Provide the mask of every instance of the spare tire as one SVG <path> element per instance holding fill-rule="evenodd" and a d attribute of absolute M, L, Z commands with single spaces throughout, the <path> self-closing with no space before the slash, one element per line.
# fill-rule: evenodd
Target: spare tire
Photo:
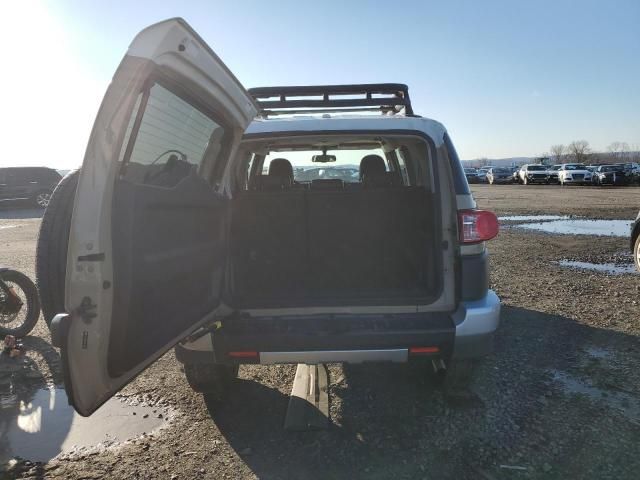
<path fill-rule="evenodd" d="M 75 170 L 66 175 L 55 188 L 43 216 L 38 238 L 36 254 L 36 282 L 40 298 L 41 308 L 45 321 L 49 326 L 55 314 L 65 312 L 65 288 L 67 253 L 72 213 L 80 170 Z"/>

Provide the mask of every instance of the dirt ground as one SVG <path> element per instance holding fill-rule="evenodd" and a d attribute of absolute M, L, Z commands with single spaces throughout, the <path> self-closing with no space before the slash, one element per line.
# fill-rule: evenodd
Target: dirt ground
<path fill-rule="evenodd" d="M 557 262 L 566 258 L 596 262 L 630 262 L 628 238 L 545 234 L 504 225 L 498 238 L 490 242 L 492 286 L 504 302 L 494 355 L 481 362 L 469 396 L 448 399 L 425 369 L 404 365 L 330 366 L 330 428 L 325 431 L 289 433 L 282 428 L 296 366 L 242 366 L 240 377 L 224 405 L 206 404 L 201 395 L 191 392 L 172 351 L 164 356 L 122 392 L 124 396 L 176 410 L 167 429 L 92 453 L 67 455 L 42 464 L 23 459 L 5 466 L 6 478 L 202 478 L 327 479 L 448 478 L 465 479 L 564 478 L 638 478 L 640 462 L 640 275 L 613 275 L 560 268 Z M 640 188 L 614 188 L 474 185 L 473 190 L 479 205 L 502 214 L 560 214 L 632 221 L 640 207 Z M 8 264 L 34 277 L 34 255 L 39 219 L 36 211 L 0 209 L 0 264 Z M 52 346 L 43 321 L 25 341 L 28 351 L 27 369 L 39 371 L 39 378 L 19 377 L 30 389 L 61 382 L 59 354 Z"/>

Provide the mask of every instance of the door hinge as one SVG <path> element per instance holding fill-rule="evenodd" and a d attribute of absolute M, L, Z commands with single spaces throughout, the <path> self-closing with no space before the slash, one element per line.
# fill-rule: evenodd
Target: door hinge
<path fill-rule="evenodd" d="M 82 300 L 80 305 L 72 312 L 74 316 L 78 316 L 82 318 L 83 322 L 87 324 L 91 323 L 92 319 L 98 315 L 95 312 L 97 305 L 92 303 L 91 297 L 85 296 Z"/>

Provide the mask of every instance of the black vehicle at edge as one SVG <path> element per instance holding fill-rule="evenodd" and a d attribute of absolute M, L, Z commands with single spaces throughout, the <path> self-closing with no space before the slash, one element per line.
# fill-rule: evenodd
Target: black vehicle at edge
<path fill-rule="evenodd" d="M 7 202 L 30 202 L 34 207 L 47 208 L 53 190 L 63 177 L 56 170 L 45 167 L 6 167 L 0 169 L 0 206 Z"/>
<path fill-rule="evenodd" d="M 631 226 L 630 245 L 633 254 L 634 262 L 636 269 L 640 271 L 640 211 Z"/>

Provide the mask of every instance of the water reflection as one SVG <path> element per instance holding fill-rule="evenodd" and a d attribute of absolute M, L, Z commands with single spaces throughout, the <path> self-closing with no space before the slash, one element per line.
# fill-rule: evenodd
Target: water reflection
<path fill-rule="evenodd" d="M 0 396 L 0 463 L 6 463 L 12 458 L 17 456 L 26 459 L 45 462 L 63 452 L 69 452 L 82 448 L 100 448 L 136 437 L 144 433 L 149 433 L 161 427 L 168 419 L 167 412 L 156 407 L 144 406 L 133 406 L 114 398 L 107 402 L 89 418 L 80 417 L 68 404 L 65 389 L 54 388 L 37 390 L 27 397 L 20 394 L 11 393 Z"/>

